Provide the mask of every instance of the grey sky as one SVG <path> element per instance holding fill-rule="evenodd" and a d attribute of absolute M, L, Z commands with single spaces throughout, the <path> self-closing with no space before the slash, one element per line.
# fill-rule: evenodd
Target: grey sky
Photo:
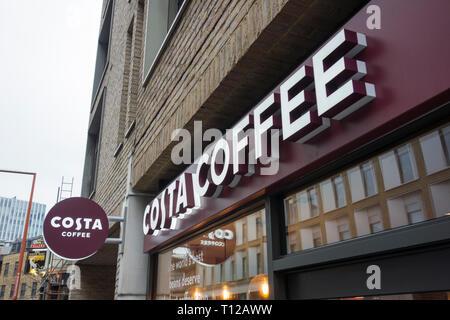
<path fill-rule="evenodd" d="M 47 210 L 56 203 L 57 190 L 63 176 L 75 178 L 74 197 L 80 194 L 90 102 L 100 20 L 102 0 L 0 0 L 0 169 L 37 172 L 37 178 L 34 201 L 47 204 Z M 31 185 L 31 178 L 0 173 L 0 196 L 10 197 L 15 196 L 28 201 Z"/>

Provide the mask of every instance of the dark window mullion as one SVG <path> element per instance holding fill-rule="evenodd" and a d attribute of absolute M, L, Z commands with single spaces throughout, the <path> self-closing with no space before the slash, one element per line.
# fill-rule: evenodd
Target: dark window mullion
<path fill-rule="evenodd" d="M 283 207 L 283 202 L 282 198 L 275 196 L 265 198 L 266 229 L 267 239 L 267 252 L 268 272 L 270 299 L 286 299 L 286 291 L 285 276 L 281 273 L 274 272 L 274 260 L 278 259 L 286 253 L 286 247 L 287 243 L 286 238 L 286 230 Z"/>

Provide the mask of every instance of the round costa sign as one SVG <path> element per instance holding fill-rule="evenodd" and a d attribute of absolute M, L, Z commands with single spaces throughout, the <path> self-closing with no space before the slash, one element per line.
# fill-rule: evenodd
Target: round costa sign
<path fill-rule="evenodd" d="M 84 198 L 69 198 L 58 203 L 49 211 L 44 220 L 43 229 L 44 240 L 49 249 L 54 253 L 62 258 L 70 260 L 77 260 L 86 258 L 94 254 L 104 243 L 108 235 L 109 225 L 107 216 L 103 209 L 97 204 L 91 200 Z"/>

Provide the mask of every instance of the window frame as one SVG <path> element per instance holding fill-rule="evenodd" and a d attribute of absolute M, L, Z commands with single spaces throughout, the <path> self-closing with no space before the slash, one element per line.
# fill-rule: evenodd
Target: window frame
<path fill-rule="evenodd" d="M 146 87 L 150 78 L 159 62 L 166 49 L 168 44 L 180 21 L 190 1 L 191 0 L 184 0 L 175 17 L 167 32 L 161 45 L 147 71 L 146 70 L 146 66 L 145 59 L 147 52 L 147 42 L 148 38 L 147 33 L 147 26 L 148 18 L 147 9 L 148 1 L 146 1 L 145 8 L 144 16 L 145 21 L 143 33 L 144 35 L 143 51 L 142 62 L 142 86 Z"/>

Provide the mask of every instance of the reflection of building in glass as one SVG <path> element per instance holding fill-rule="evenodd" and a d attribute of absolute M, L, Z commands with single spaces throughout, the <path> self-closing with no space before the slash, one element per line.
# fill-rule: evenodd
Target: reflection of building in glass
<path fill-rule="evenodd" d="M 337 175 L 306 189 L 297 192 L 284 199 L 288 231 L 287 239 L 289 252 L 298 251 L 374 233 L 389 229 L 412 224 L 443 216 L 450 212 L 450 167 L 448 163 L 450 126 L 446 125 L 411 141 L 355 166 Z M 320 190 L 320 197 L 313 201 L 314 197 L 308 196 L 311 190 Z M 318 215 L 311 214 L 312 202 L 317 204 Z"/>
<path fill-rule="evenodd" d="M 269 295 L 263 291 L 268 288 L 267 277 L 267 251 L 264 214 L 264 210 L 260 210 L 236 221 L 209 232 L 184 244 L 159 255 L 159 265 L 158 272 L 164 276 L 158 278 L 157 291 L 157 298 L 162 299 L 228 299 L 265 298 Z M 228 239 L 224 238 L 228 234 Z"/>

